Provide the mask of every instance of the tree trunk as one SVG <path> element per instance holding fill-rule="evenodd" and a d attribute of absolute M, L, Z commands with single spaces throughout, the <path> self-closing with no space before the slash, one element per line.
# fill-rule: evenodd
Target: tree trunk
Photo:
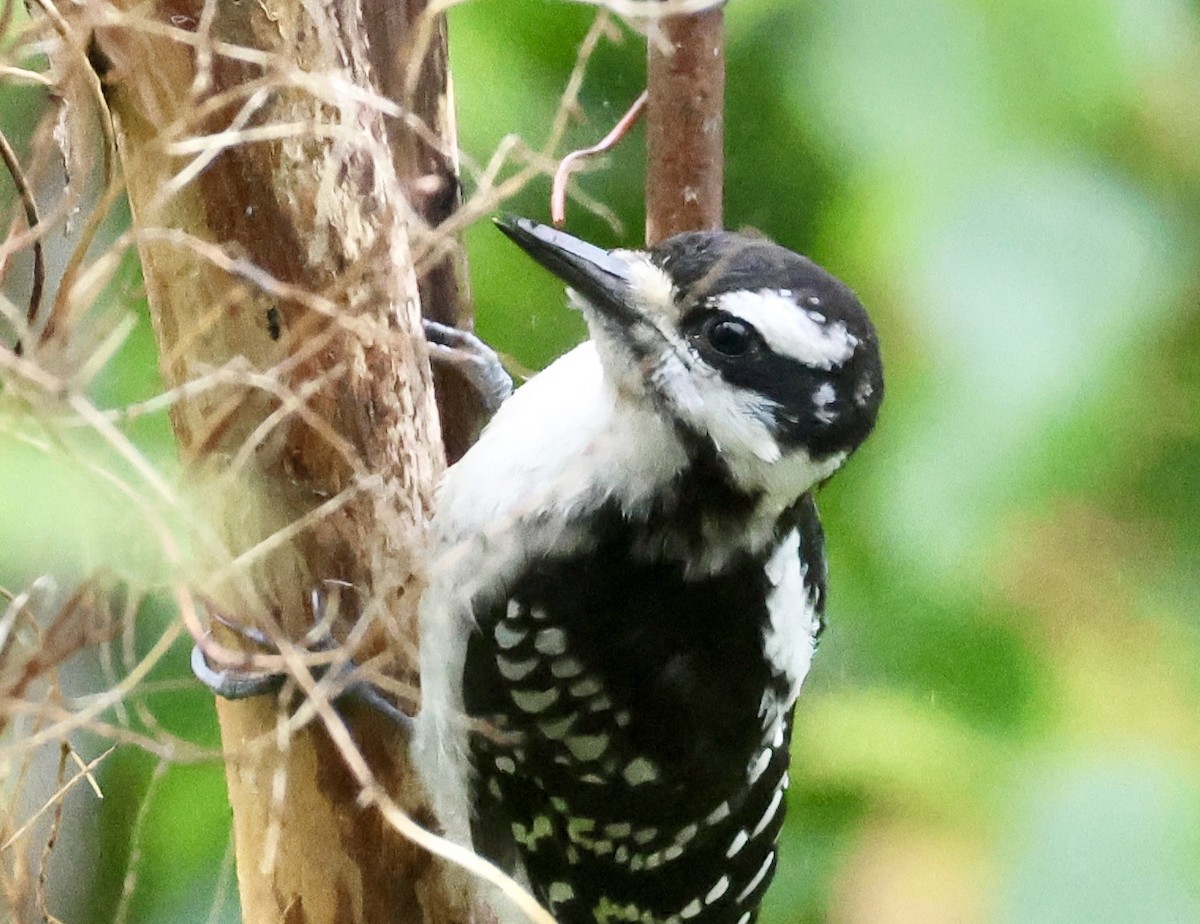
<path fill-rule="evenodd" d="M 172 423 L 197 496 L 198 533 L 220 541 L 197 542 L 196 572 L 186 576 L 200 598 L 231 623 L 256 627 L 289 650 L 322 610 L 333 611 L 333 636 L 352 639 L 355 661 L 373 659 L 389 677 L 415 685 L 415 608 L 421 592 L 421 543 L 434 485 L 445 464 L 432 383 L 419 323 L 422 295 L 444 321 L 457 318 L 462 264 L 454 256 L 418 281 L 410 257 L 410 236 L 454 207 L 458 199 L 446 87 L 444 23 L 414 30 L 425 3 L 373 1 L 367 10 L 345 1 L 158 0 L 149 4 L 120 3 L 126 18 L 101 20 L 101 4 L 78 6 L 73 21 L 100 72 L 113 118 L 163 370 L 169 388 L 206 379 L 220 384 L 192 392 L 172 409 Z M 243 918 L 247 923 L 465 921 L 469 915 L 444 866 L 400 835 L 377 805 L 388 797 L 427 825 L 432 820 L 409 772 L 405 742 L 383 716 L 362 707 L 339 710 L 366 762 L 349 761 L 333 710 L 297 730 L 274 697 L 217 702 L 233 815 Z M 416 40 L 421 58 L 408 80 L 404 54 Z M 237 648 L 239 637 L 217 626 L 219 645 Z"/>

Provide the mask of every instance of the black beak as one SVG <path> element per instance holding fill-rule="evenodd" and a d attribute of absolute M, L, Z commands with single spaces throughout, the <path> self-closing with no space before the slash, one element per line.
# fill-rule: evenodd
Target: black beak
<path fill-rule="evenodd" d="M 606 250 L 527 218 L 505 215 L 494 220 L 498 228 L 540 264 L 562 280 L 603 314 L 623 318 L 631 312 L 628 305 L 629 279 L 626 264 Z"/>

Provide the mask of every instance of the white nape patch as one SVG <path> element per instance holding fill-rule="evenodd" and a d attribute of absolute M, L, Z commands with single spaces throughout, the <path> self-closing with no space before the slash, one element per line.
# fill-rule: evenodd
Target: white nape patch
<path fill-rule="evenodd" d="M 859 407 L 863 407 L 874 393 L 874 387 L 870 378 L 865 375 L 857 384 L 852 396 L 855 404 Z"/>
<path fill-rule="evenodd" d="M 804 589 L 805 572 L 801 562 L 799 530 L 793 530 L 782 541 L 766 564 L 765 572 L 772 587 L 767 596 L 768 619 L 763 642 L 764 654 L 774 670 L 789 680 L 789 693 L 785 702 L 779 704 L 785 713 L 793 703 L 810 668 L 819 624 L 819 617 L 813 601 Z"/>
<path fill-rule="evenodd" d="M 823 382 L 817 389 L 813 397 L 816 419 L 825 424 L 831 424 L 837 419 L 837 413 L 830 408 L 837 401 L 837 394 L 835 386 L 830 382 Z"/>
<path fill-rule="evenodd" d="M 718 308 L 748 323 L 758 330 L 773 352 L 796 360 L 810 367 L 828 370 L 844 363 L 851 358 L 860 341 L 841 322 L 823 323 L 821 313 L 800 309 L 791 290 L 738 291 L 724 293 L 715 300 Z"/>

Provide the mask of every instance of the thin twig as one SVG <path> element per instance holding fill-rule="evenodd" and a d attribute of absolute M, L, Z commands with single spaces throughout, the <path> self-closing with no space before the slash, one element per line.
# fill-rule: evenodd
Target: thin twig
<path fill-rule="evenodd" d="M 57 789 L 37 811 L 0 846 L 0 850 L 6 850 L 23 837 L 42 815 L 51 808 L 59 804 L 69 790 L 82 780 L 88 780 L 98 797 L 104 798 L 92 775 L 97 766 L 115 750 L 115 744 L 91 761 L 80 765 L 80 770 Z M 64 744 L 64 752 L 69 753 L 78 763 L 80 759 L 68 745 Z"/>
<path fill-rule="evenodd" d="M 647 91 L 643 91 L 628 110 L 605 137 L 595 145 L 570 152 L 560 162 L 552 180 L 551 215 L 554 224 L 560 226 L 565 222 L 566 194 L 570 176 L 575 168 L 576 162 L 590 156 L 609 150 L 615 143 L 623 138 L 640 117 L 644 109 L 648 96 Z"/>
<path fill-rule="evenodd" d="M 20 163 L 5 134 L 0 130 L 0 157 L 2 157 L 23 205 L 27 226 L 31 230 L 37 226 L 40 220 L 36 201 Z M 27 324 L 32 327 L 39 313 L 45 280 L 45 270 L 43 250 L 40 238 L 34 238 L 32 246 L 33 263 L 31 288 L 26 317 Z M 0 275 L 3 269 L 0 265 Z"/>

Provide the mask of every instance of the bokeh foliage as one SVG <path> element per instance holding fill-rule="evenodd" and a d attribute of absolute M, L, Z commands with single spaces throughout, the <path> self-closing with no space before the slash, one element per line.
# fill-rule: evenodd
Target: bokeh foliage
<path fill-rule="evenodd" d="M 854 286 L 875 317 L 884 347 L 889 392 L 877 434 L 820 496 L 831 549 L 830 626 L 798 710 L 794 769 L 782 865 L 763 922 L 986 922 L 1119 924 L 1200 921 L 1200 247 L 1200 7 L 1187 0 L 847 0 L 826 3 L 734 0 L 729 7 L 727 225 L 754 227 L 820 261 Z M 137 878 L 126 921 L 195 921 L 215 890 L 229 834 L 216 763 L 165 768 L 130 747 L 104 767 L 92 877 L 81 877 L 73 921 L 110 921 L 131 856 L 127 833 L 137 824 Z M 461 142 L 468 156 L 483 161 L 510 132 L 540 143 L 595 9 L 544 0 L 470 0 L 450 17 Z M 70 466 L 45 467 L 22 448 L 0 447 L 0 575 L 17 585 L 42 569 L 131 568 L 130 557 L 76 524 L 119 520 L 111 499 L 89 493 Z M 539 368 L 583 336 L 581 319 L 564 308 L 560 287 L 482 222 L 468 234 L 478 330 L 526 367 Z M 621 232 L 573 204 L 569 228 L 602 244 L 637 244 L 644 214 L 639 132 L 577 183 L 621 217 Z M 569 140 L 586 145 L 600 136 L 644 85 L 643 44 L 630 33 L 596 52 Z M 152 345 L 141 327 L 105 381 L 113 404 L 154 394 Z M 213 742 L 211 707 L 195 689 L 160 693 L 153 711 L 179 734 Z M 545 219 L 549 181 L 539 180 L 507 207 Z M 170 457 L 162 426 L 135 434 L 154 458 Z M 31 516 L 31 496 L 63 504 L 63 516 Z M 3 126 L 31 97 L 2 91 Z M 136 308 L 137 279 L 123 278 L 113 292 Z M 171 662 L 176 677 L 187 676 L 184 644 Z M 231 901 L 213 919 L 236 921 Z"/>

